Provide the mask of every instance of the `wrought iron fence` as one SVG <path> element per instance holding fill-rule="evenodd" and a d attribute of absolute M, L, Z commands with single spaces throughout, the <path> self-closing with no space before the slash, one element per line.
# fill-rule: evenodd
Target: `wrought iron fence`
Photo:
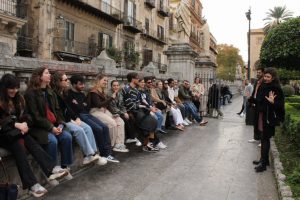
<path fill-rule="evenodd" d="M 118 9 L 114 7 L 110 4 L 101 0 L 99 1 L 101 2 L 100 5 L 101 5 L 100 10 L 105 13 L 112 16 L 113 17 L 119 20 L 123 19 L 122 18 L 122 12 Z"/>
<path fill-rule="evenodd" d="M 3 14 L 14 16 L 22 19 L 27 17 L 27 5 L 18 0 L 0 0 L 0 12 L 5 13 Z"/>
<path fill-rule="evenodd" d="M 71 53 L 80 55 L 89 56 L 90 52 L 89 48 L 90 48 L 88 44 L 86 43 L 76 41 L 72 40 L 69 40 L 63 37 L 54 37 L 53 40 L 53 51 L 59 51 Z"/>
<path fill-rule="evenodd" d="M 135 18 L 131 16 L 125 16 L 124 23 L 125 26 L 131 26 L 136 28 L 140 30 L 142 30 L 142 22 L 139 21 Z"/>

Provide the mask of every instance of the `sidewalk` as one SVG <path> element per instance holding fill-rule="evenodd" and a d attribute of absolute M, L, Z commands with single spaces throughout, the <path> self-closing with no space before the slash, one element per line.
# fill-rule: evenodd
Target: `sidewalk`
<path fill-rule="evenodd" d="M 269 166 L 267 171 L 259 174 L 255 173 L 252 160 L 256 159 L 259 154 L 259 149 L 256 144 L 248 143 L 248 140 L 253 137 L 253 127 L 245 125 L 244 119 L 236 115 L 242 104 L 242 98 L 239 97 L 234 99 L 232 103 L 224 107 L 223 111 L 225 115 L 224 119 L 209 119 L 209 124 L 205 127 L 196 126 L 188 127 L 185 133 L 174 131 L 166 135 L 162 136 L 162 140 L 170 147 L 166 150 L 163 150 L 156 154 L 143 152 L 138 148 L 134 146 L 129 147 L 131 152 L 127 154 L 115 154 L 121 160 L 121 164 L 111 164 L 101 167 L 94 167 L 90 170 L 81 174 L 70 181 L 64 183 L 50 191 L 44 199 L 85 200 L 115 200 L 119 199 L 126 200 L 227 200 L 278 200 L 277 192 L 274 177 L 272 170 Z"/>

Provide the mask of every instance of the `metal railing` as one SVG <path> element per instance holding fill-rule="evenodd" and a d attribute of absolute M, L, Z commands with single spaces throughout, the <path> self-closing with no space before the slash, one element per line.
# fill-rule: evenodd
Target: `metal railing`
<path fill-rule="evenodd" d="M 17 17 L 22 19 L 27 17 L 27 8 L 26 4 L 18 2 L 20 1 L 18 0 L 0 0 L 0 13 L 4 13 L 4 14 Z"/>
<path fill-rule="evenodd" d="M 157 40 L 161 41 L 165 43 L 167 42 L 167 40 L 164 34 L 159 35 L 158 32 L 152 29 L 148 29 L 146 27 L 143 31 L 143 35 L 144 34 L 156 39 Z"/>
<path fill-rule="evenodd" d="M 61 37 L 54 37 L 53 40 L 53 46 L 52 51 L 54 52 L 58 51 L 70 53 L 80 55 L 89 56 L 90 53 L 89 46 L 87 43 L 80 42 L 66 39 L 67 38 Z"/>
<path fill-rule="evenodd" d="M 137 29 L 142 30 L 142 22 L 138 21 L 137 19 L 131 16 L 125 16 L 124 21 L 124 26 L 128 26 L 135 27 Z"/>
<path fill-rule="evenodd" d="M 155 0 L 145 0 L 145 4 L 152 8 L 155 8 Z"/>
<path fill-rule="evenodd" d="M 32 53 L 36 50 L 38 49 L 38 43 L 36 39 L 36 38 L 27 37 L 22 35 L 19 35 L 17 39 L 17 55 L 21 56 L 32 57 Z"/>
<path fill-rule="evenodd" d="M 162 15 L 165 17 L 168 17 L 169 15 L 169 7 L 162 5 L 159 6 L 157 11 Z"/>
<path fill-rule="evenodd" d="M 119 20 L 122 20 L 122 14 L 121 10 L 120 10 L 105 2 L 101 0 L 100 1 L 100 10 L 105 13 Z"/>

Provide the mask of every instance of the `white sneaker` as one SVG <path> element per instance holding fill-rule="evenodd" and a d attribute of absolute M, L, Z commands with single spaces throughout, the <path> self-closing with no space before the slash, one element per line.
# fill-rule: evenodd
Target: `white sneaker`
<path fill-rule="evenodd" d="M 250 143 L 254 143 L 259 142 L 258 140 L 252 139 L 247 141 Z"/>
<path fill-rule="evenodd" d="M 257 145 L 259 146 L 257 147 L 261 147 L 261 143 Z"/>
<path fill-rule="evenodd" d="M 160 149 L 166 149 L 168 147 L 166 145 L 161 142 L 160 142 L 155 146 L 158 147 Z"/>
<path fill-rule="evenodd" d="M 133 138 L 135 139 L 126 139 L 125 143 L 129 144 L 127 143 L 133 143 L 137 142 L 137 138 Z"/>
<path fill-rule="evenodd" d="M 68 166 L 66 169 L 68 173 L 65 177 L 66 180 L 72 180 L 74 178 L 71 174 L 70 172 L 71 170 Z"/>
<path fill-rule="evenodd" d="M 103 157 L 100 157 L 97 153 L 96 155 L 98 156 L 98 160 L 97 165 L 102 166 L 102 165 L 106 165 L 107 163 L 107 159 Z"/>
<path fill-rule="evenodd" d="M 31 187 L 29 191 L 29 193 L 33 195 L 35 197 L 40 197 L 47 193 L 48 191 L 42 186 L 38 183 L 37 183 Z"/>
<path fill-rule="evenodd" d="M 115 158 L 111 155 L 110 154 L 107 158 L 106 156 L 106 160 L 109 162 L 119 163 L 120 161 Z"/>
<path fill-rule="evenodd" d="M 135 145 L 139 147 L 143 145 L 142 144 L 137 138 L 136 140 L 136 144 Z"/>
<path fill-rule="evenodd" d="M 129 152 L 129 151 L 124 144 L 116 144 L 113 149 L 113 151 L 126 153 Z"/>
<path fill-rule="evenodd" d="M 192 124 L 192 122 L 188 120 L 190 119 L 186 118 L 185 119 L 188 124 Z"/>
<path fill-rule="evenodd" d="M 246 114 L 242 113 L 241 112 L 240 117 L 244 118 L 246 116 L 244 115 Z"/>
<path fill-rule="evenodd" d="M 58 185 L 59 185 L 59 181 L 55 179 L 51 180 L 47 179 L 47 181 L 49 184 L 50 185 L 53 187 L 54 187 Z"/>
<path fill-rule="evenodd" d="M 85 165 L 89 164 L 98 160 L 98 157 L 92 156 L 87 156 L 85 157 L 84 157 L 83 161 L 83 165 Z"/>
<path fill-rule="evenodd" d="M 49 182 L 56 179 L 62 178 L 66 176 L 67 176 L 68 172 L 66 169 L 62 169 L 60 166 L 56 166 L 52 171 L 52 173 L 48 178 L 48 182 Z M 51 182 L 50 184 L 52 185 Z"/>
<path fill-rule="evenodd" d="M 188 122 L 185 118 L 184 121 L 184 122 L 186 125 L 187 126 L 191 124 L 189 123 Z"/>
<path fill-rule="evenodd" d="M 54 174 L 66 171 L 66 169 L 62 169 L 61 166 L 55 166 L 52 171 L 53 175 Z"/>
<path fill-rule="evenodd" d="M 183 119 L 183 124 L 186 126 L 190 125 L 188 124 L 190 123 L 188 123 L 184 120 Z"/>

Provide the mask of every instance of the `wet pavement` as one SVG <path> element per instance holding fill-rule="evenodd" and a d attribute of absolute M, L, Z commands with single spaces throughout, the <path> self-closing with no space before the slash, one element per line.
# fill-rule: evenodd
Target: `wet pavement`
<path fill-rule="evenodd" d="M 277 200 L 278 198 L 275 181 L 272 168 L 268 167 L 267 171 L 259 174 L 255 173 L 252 160 L 257 159 L 259 152 L 257 145 L 247 141 L 253 137 L 253 127 L 245 125 L 244 118 L 239 117 L 236 113 L 241 108 L 242 102 L 242 98 L 240 97 L 233 100 L 233 103 L 225 106 L 222 110 L 226 116 L 222 119 L 208 119 L 209 123 L 206 127 L 202 127 L 195 125 L 185 128 L 187 129 L 184 133 L 177 131 L 171 131 L 167 134 L 162 136 L 162 141 L 168 145 L 168 149 L 155 153 L 148 153 L 141 151 L 141 149 L 133 145 L 129 145 L 130 153 L 125 154 L 123 153 L 114 154 L 122 162 L 118 164 L 109 163 L 108 165 L 99 167 L 95 166 L 90 169 L 76 175 L 73 180 L 64 182 L 57 187 L 50 190 L 44 199 L 51 200 L 57 199 L 70 200 L 168 200 L 271 200 Z"/>

